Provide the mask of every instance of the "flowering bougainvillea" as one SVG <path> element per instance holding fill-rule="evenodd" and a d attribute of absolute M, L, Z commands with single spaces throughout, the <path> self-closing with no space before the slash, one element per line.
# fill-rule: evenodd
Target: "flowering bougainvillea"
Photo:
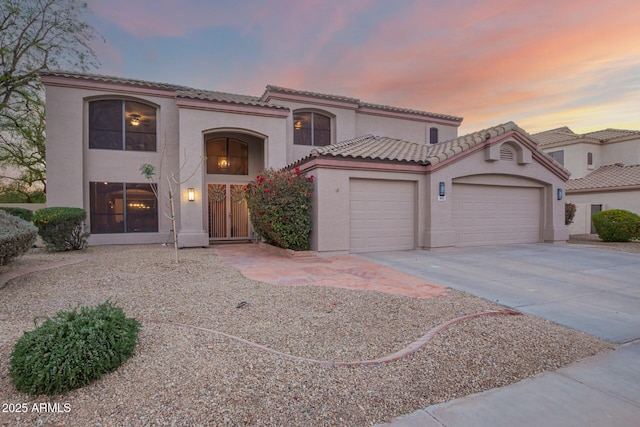
<path fill-rule="evenodd" d="M 311 200 L 313 192 L 313 176 L 304 176 L 297 167 L 290 170 L 280 170 L 268 169 L 259 173 L 255 179 L 248 185 L 246 194 L 251 220 L 255 230 L 266 242 L 282 248 L 297 250 L 308 250 L 311 227 Z"/>

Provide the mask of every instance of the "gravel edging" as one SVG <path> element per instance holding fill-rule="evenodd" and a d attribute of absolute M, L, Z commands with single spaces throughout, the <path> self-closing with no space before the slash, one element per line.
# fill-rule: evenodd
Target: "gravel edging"
<path fill-rule="evenodd" d="M 13 279 L 0 290 L 0 394 L 2 403 L 69 403 L 70 413 L 3 413 L 0 417 L 1 425 L 156 425 L 363 426 L 382 422 L 427 406 L 518 381 L 544 371 L 553 370 L 613 346 L 603 341 L 529 315 L 480 317 L 456 324 L 434 336 L 428 344 L 398 361 L 375 366 L 327 367 L 284 359 L 202 331 L 185 329 L 144 321 L 134 356 L 116 371 L 88 386 L 51 399 L 44 396 L 32 397 L 14 391 L 7 373 L 12 346 L 25 330 L 32 330 L 34 317 L 81 305 L 95 306 L 110 298 L 131 317 L 181 323 L 234 335 L 281 352 L 319 360 L 369 360 L 396 352 L 447 320 L 487 310 L 503 310 L 501 306 L 451 289 L 442 297 L 421 299 L 378 293 L 331 288 L 274 286 L 244 278 L 237 270 L 220 260 L 210 248 L 181 250 L 181 263 L 175 266 L 170 249 L 149 245 L 125 247 L 93 247 L 80 254 L 33 253 L 19 261 L 28 264 L 32 255 L 43 263 L 76 256 L 91 257 L 84 262 Z M 241 300 L 249 302 L 244 308 L 236 308 Z"/>

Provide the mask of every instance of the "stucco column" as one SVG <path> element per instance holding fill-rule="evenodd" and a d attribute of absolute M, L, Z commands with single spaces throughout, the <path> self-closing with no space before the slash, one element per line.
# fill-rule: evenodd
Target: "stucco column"
<path fill-rule="evenodd" d="M 180 168 L 177 180 L 179 184 L 176 189 L 174 202 L 179 208 L 177 241 L 180 248 L 189 247 L 205 247 L 209 245 L 209 238 L 205 226 L 204 204 L 206 199 L 206 193 L 204 189 L 204 155 L 203 140 L 200 132 L 190 130 L 194 128 L 183 123 L 183 113 L 180 119 L 179 162 Z M 188 200 L 188 192 L 191 187 L 194 191 L 194 201 Z"/>

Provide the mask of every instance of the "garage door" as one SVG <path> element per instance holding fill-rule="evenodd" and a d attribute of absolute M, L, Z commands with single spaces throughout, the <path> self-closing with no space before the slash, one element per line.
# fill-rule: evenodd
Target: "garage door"
<path fill-rule="evenodd" d="M 366 179 L 351 179 L 350 184 L 350 252 L 359 253 L 392 250 L 400 250 L 415 249 L 415 183 L 404 181 L 370 180 Z"/>
<path fill-rule="evenodd" d="M 458 184 L 453 184 L 453 215 L 457 241 L 455 246 L 474 246 L 500 244 L 527 243 L 541 242 L 541 188 Z"/>

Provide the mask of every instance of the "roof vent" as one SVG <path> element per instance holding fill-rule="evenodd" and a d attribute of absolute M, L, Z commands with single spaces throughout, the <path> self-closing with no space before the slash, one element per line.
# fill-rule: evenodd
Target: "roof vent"
<path fill-rule="evenodd" d="M 513 161 L 515 157 L 513 149 L 509 146 L 507 145 L 503 145 L 500 149 L 500 160 Z"/>

